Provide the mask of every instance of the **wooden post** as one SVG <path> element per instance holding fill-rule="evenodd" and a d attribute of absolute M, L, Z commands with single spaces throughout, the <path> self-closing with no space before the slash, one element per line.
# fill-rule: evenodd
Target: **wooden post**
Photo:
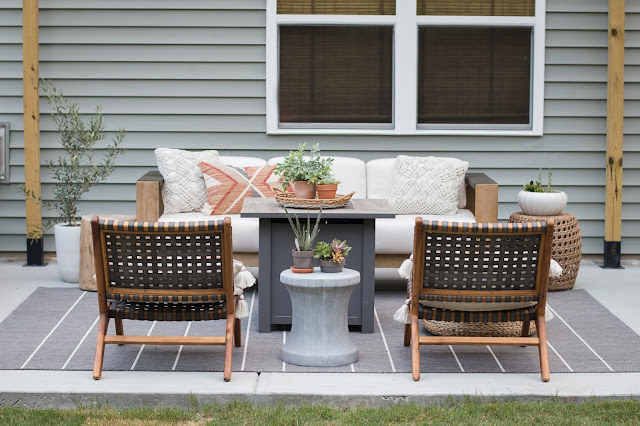
<path fill-rule="evenodd" d="M 608 65 L 607 88 L 607 124 L 606 147 L 606 180 L 605 213 L 604 268 L 620 268 L 621 246 L 621 222 L 623 158 L 623 113 L 624 91 L 624 50 L 625 16 L 625 0 L 609 0 L 608 25 Z"/>
<path fill-rule="evenodd" d="M 39 127 L 39 37 L 38 0 L 23 0 L 23 90 L 24 112 L 24 150 L 25 184 L 26 190 L 32 192 L 36 199 L 41 197 Z M 43 242 L 42 227 L 41 204 L 27 196 L 26 201 L 27 244 L 27 265 L 43 265 Z"/>

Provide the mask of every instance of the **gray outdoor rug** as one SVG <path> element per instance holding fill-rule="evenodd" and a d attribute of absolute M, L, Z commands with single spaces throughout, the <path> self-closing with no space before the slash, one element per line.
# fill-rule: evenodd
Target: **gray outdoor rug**
<path fill-rule="evenodd" d="M 92 370 L 95 347 L 98 308 L 96 294 L 73 289 L 39 288 L 0 324 L 0 369 L 75 370 Z M 551 372 L 640 372 L 640 337 L 592 297 L 583 289 L 549 294 L 549 305 L 556 317 L 547 323 Z M 243 347 L 234 347 L 233 371 L 269 372 L 318 372 L 409 373 L 411 368 L 410 348 L 402 345 L 403 325 L 394 321 L 392 315 L 405 299 L 403 292 L 376 292 L 375 305 L 376 322 L 374 334 L 350 333 L 360 349 L 360 359 L 356 364 L 333 368 L 313 368 L 284 364 L 279 358 L 280 349 L 288 334 L 286 330 L 263 333 L 257 333 L 258 300 L 256 291 L 247 291 L 245 298 L 251 307 L 251 318 L 242 321 Z M 444 373 L 539 373 L 537 347 L 439 346 L 422 346 L 421 351 L 421 371 Z M 104 370 L 175 371 L 222 371 L 224 346 L 174 346 L 106 345 Z M 224 335 L 225 321 L 176 323 L 124 321 L 125 334 L 184 335 L 187 330 L 189 335 Z"/>

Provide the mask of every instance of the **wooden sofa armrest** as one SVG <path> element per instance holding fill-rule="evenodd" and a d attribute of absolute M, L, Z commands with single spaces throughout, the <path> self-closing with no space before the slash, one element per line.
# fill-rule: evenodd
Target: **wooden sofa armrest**
<path fill-rule="evenodd" d="M 467 173 L 465 178 L 466 184 L 467 207 L 474 215 L 477 222 L 482 223 L 494 223 L 498 221 L 498 184 L 483 173 Z"/>
<path fill-rule="evenodd" d="M 157 171 L 152 171 L 147 173 L 137 180 L 136 185 L 136 221 L 157 221 L 163 212 L 163 203 L 161 193 L 161 187 L 164 181 L 162 175 Z"/>

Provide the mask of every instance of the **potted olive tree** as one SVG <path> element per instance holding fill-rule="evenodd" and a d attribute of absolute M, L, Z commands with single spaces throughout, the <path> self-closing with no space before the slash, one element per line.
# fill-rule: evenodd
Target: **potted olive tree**
<path fill-rule="evenodd" d="M 96 143 L 105 139 L 102 111 L 102 107 L 98 105 L 93 116 L 89 117 L 88 121 L 83 121 L 77 104 L 68 102 L 50 81 L 43 81 L 43 90 L 52 109 L 52 118 L 56 129 L 59 134 L 61 144 L 65 152 L 55 160 L 46 163 L 53 180 L 53 201 L 37 200 L 33 191 L 26 191 L 24 185 L 20 187 L 27 197 L 35 199 L 47 208 L 56 211 L 60 222 L 54 224 L 54 231 L 58 268 L 64 281 L 78 283 L 80 255 L 80 223 L 78 209 L 78 204 L 82 196 L 94 185 L 107 179 L 114 169 L 114 159 L 126 151 L 120 147 L 126 133 L 123 128 L 119 130 L 112 141 L 102 148 L 105 152 L 100 161 L 96 161 Z M 44 230 L 50 228 L 54 222 L 50 221 L 35 231 L 38 235 L 27 235 L 33 239 L 40 238 Z"/>
<path fill-rule="evenodd" d="M 320 153 L 319 144 L 313 145 L 309 156 L 305 158 L 305 154 L 307 143 L 299 144 L 298 151 L 290 151 L 289 155 L 284 158 L 283 162 L 276 165 L 274 173 L 280 174 L 284 190 L 292 185 L 296 198 L 302 199 L 316 199 L 316 185 L 320 180 L 328 177 L 331 173 L 332 158 L 320 158 Z"/>
<path fill-rule="evenodd" d="M 523 212 L 528 215 L 541 216 L 550 216 L 559 215 L 567 205 L 567 196 L 564 192 L 554 190 L 551 185 L 552 174 L 550 168 L 548 171 L 548 181 L 546 186 L 543 186 L 541 180 L 541 170 L 540 168 L 538 178 L 535 182 L 531 181 L 524 185 L 524 190 L 521 190 L 518 195 L 518 203 Z"/>
<path fill-rule="evenodd" d="M 351 249 L 346 240 L 341 241 L 335 238 L 334 239 L 331 244 L 324 242 L 318 242 L 314 250 L 314 257 L 318 259 L 321 272 L 332 273 L 342 272 L 348 255 Z"/>
<path fill-rule="evenodd" d="M 312 229 L 309 213 L 307 216 L 307 221 L 306 226 L 301 224 L 297 215 L 294 212 L 295 223 L 285 206 L 285 212 L 295 236 L 294 242 L 296 247 L 292 250 L 293 264 L 292 271 L 299 273 L 307 273 L 313 271 L 313 259 L 314 257 L 313 244 L 318 234 L 322 210 L 320 209 Z"/>

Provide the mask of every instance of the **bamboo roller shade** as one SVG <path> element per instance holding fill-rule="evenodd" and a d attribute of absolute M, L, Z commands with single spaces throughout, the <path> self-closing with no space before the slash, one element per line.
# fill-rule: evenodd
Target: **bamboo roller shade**
<path fill-rule="evenodd" d="M 535 16 L 535 0 L 417 0 L 417 15 L 441 15 L 464 16 Z"/>
<path fill-rule="evenodd" d="M 277 5 L 277 14 L 304 14 L 337 15 L 395 15 L 395 0 L 292 0 L 278 0 Z"/>

